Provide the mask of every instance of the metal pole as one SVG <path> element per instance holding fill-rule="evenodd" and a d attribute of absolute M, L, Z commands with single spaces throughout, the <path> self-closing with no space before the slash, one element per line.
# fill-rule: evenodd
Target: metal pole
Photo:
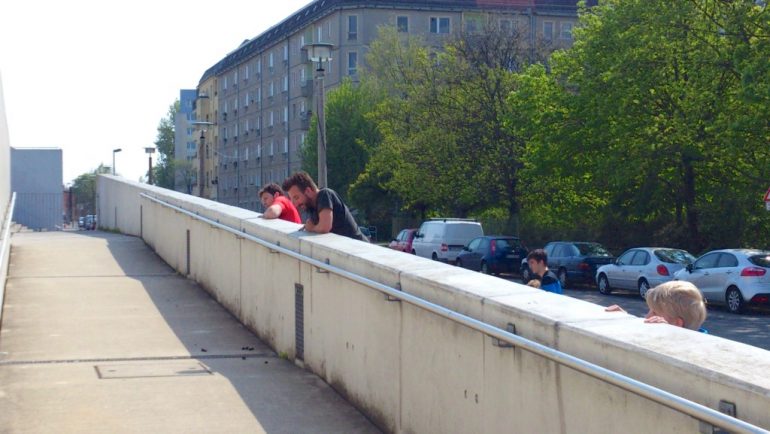
<path fill-rule="evenodd" d="M 115 151 L 113 151 L 112 162 L 112 174 L 114 177 L 116 173 L 115 166 Z"/>
<path fill-rule="evenodd" d="M 149 172 L 148 178 L 150 186 L 151 185 L 153 185 L 153 181 L 152 164 L 152 157 L 150 153 L 149 155 Z"/>
<path fill-rule="evenodd" d="M 199 188 L 199 197 L 204 197 L 204 189 L 205 185 L 204 170 L 205 169 L 203 157 L 204 158 L 205 139 L 204 132 L 202 129 L 200 139 L 200 149 L 198 154 L 199 164 L 198 182 Z"/>
<path fill-rule="evenodd" d="M 318 98 L 317 109 L 318 117 L 317 121 L 318 149 L 318 187 L 323 188 L 328 187 L 327 180 L 326 144 L 325 116 L 324 111 L 324 73 L 323 64 L 320 60 L 317 71 L 318 91 Z"/>

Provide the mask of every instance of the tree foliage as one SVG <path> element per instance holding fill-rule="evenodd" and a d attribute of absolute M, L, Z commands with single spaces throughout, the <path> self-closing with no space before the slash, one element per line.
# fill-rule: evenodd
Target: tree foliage
<path fill-rule="evenodd" d="M 672 2 L 664 0 L 609 0 L 583 14 L 573 48 L 553 55 L 551 75 L 540 67 L 532 67 L 519 77 L 520 87 L 509 99 L 511 106 L 520 108 L 519 116 L 509 117 L 509 127 L 529 140 L 524 172 L 527 212 L 562 229 L 572 225 L 614 245 L 667 243 L 699 251 L 709 247 L 768 244 L 762 228 L 768 221 L 758 199 L 770 175 L 767 118 L 760 119 L 767 106 L 767 74 L 759 78 L 756 71 L 766 71 L 768 27 L 763 7 L 748 1 L 691 0 Z M 764 61 L 757 57 L 764 50 Z"/>
<path fill-rule="evenodd" d="M 175 118 L 180 106 L 178 98 L 174 103 L 169 106 L 167 116 L 160 120 L 157 129 L 157 135 L 154 143 L 157 149 L 157 160 L 153 169 L 153 173 L 154 183 L 159 186 L 170 189 L 174 189 L 175 173 L 174 164 L 175 160 L 174 156 L 175 150 Z"/>

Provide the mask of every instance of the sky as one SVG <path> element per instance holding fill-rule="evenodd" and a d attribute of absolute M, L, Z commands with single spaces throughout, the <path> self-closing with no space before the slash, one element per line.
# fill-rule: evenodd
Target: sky
<path fill-rule="evenodd" d="M 11 146 L 16 148 L 53 147 L 63 149 L 63 183 L 68 183 L 81 174 L 92 171 L 102 164 L 112 166 L 113 149 L 122 148 L 115 156 L 117 173 L 135 181 L 147 173 L 148 161 L 144 148 L 154 144 L 159 121 L 167 115 L 169 107 L 179 96 L 180 89 L 194 89 L 204 72 L 247 39 L 253 38 L 312 1 L 308 0 L 249 1 L 227 0 L 138 0 L 130 2 L 95 0 L 42 0 L 38 1 L 4 1 L 0 8 L 0 70 Z"/>

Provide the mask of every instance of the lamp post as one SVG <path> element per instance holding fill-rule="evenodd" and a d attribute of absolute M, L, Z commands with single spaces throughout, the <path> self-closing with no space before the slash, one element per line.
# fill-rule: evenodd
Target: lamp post
<path fill-rule="evenodd" d="M 152 155 L 155 151 L 155 147 L 144 147 L 145 151 L 148 155 L 149 161 L 148 182 L 151 185 L 153 185 L 152 160 Z"/>
<path fill-rule="evenodd" d="M 204 173 L 205 171 L 204 161 L 205 153 L 204 155 L 205 147 L 205 133 L 207 132 L 207 128 L 214 125 L 214 123 L 205 121 L 192 121 L 191 124 L 195 127 L 200 129 L 199 146 L 199 150 L 197 154 L 199 166 L 198 175 L 199 197 L 204 197 L 205 179 Z"/>
<path fill-rule="evenodd" d="M 121 147 L 116 149 L 113 149 L 113 153 L 112 155 L 113 159 L 112 170 L 112 174 L 113 176 L 116 175 L 115 160 L 115 154 L 122 151 Z"/>
<path fill-rule="evenodd" d="M 324 63 L 332 60 L 331 54 L 334 47 L 333 44 L 317 42 L 319 43 L 308 44 L 303 47 L 307 50 L 310 61 L 317 63 L 316 76 L 317 97 L 316 100 L 316 113 L 318 113 L 317 125 L 318 147 L 318 187 L 323 188 L 327 187 L 326 143 L 326 131 L 324 107 L 324 99 L 325 95 L 324 84 Z"/>

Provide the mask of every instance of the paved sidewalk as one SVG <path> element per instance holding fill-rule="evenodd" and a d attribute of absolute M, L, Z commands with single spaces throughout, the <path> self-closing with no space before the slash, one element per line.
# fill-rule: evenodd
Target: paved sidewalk
<path fill-rule="evenodd" d="M 194 283 L 176 274 L 137 238 L 99 232 L 15 233 L 0 332 L 0 433 L 340 433 L 379 432 L 373 425 L 318 377 L 277 356 Z"/>

